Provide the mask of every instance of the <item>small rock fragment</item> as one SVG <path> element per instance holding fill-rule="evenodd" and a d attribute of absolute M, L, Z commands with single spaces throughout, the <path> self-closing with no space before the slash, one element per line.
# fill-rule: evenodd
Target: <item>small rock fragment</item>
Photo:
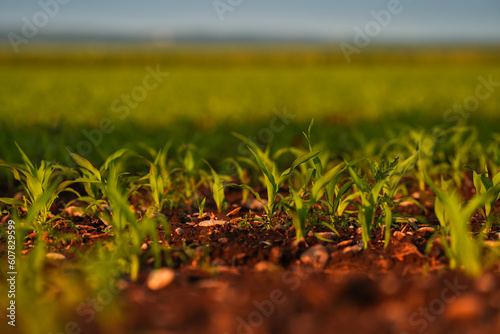
<path fill-rule="evenodd" d="M 480 299 L 476 295 L 470 294 L 459 296 L 456 300 L 449 304 L 445 314 L 448 319 L 452 321 L 455 320 L 471 320 L 476 319 L 482 315 L 484 310 L 483 304 Z"/>
<path fill-rule="evenodd" d="M 329 259 L 329 253 L 327 248 L 320 244 L 311 247 L 304 252 L 300 257 L 300 261 L 304 264 L 313 267 L 318 270 L 324 268 Z"/>
<path fill-rule="evenodd" d="M 496 287 L 496 282 L 494 276 L 490 273 L 485 273 L 475 281 L 475 286 L 478 291 L 484 293 L 489 293 L 493 291 Z"/>
<path fill-rule="evenodd" d="M 362 233 L 362 227 L 358 227 L 356 230 L 356 234 L 359 235 L 363 234 Z"/>
<path fill-rule="evenodd" d="M 236 208 L 228 213 L 225 215 L 229 217 L 231 216 L 235 216 L 234 215 L 238 214 L 241 209 L 241 207 L 238 207 Z"/>
<path fill-rule="evenodd" d="M 173 280 L 175 276 L 175 275 L 174 271 L 168 268 L 160 268 L 162 269 L 155 270 L 150 273 L 147 281 L 147 285 L 150 290 L 158 290 L 163 288 L 169 285 Z"/>
<path fill-rule="evenodd" d="M 223 220 L 207 220 L 200 222 L 198 225 L 202 227 L 209 227 L 219 225 L 223 225 L 227 224 L 227 221 Z"/>
<path fill-rule="evenodd" d="M 357 254 L 358 253 L 362 251 L 362 247 L 358 245 L 353 245 L 355 246 L 351 246 L 344 248 L 343 252 L 344 254 L 349 253 Z"/>
<path fill-rule="evenodd" d="M 63 255 L 58 253 L 47 253 L 46 256 L 47 259 L 52 260 L 63 260 L 67 258 Z"/>
<path fill-rule="evenodd" d="M 431 227 L 422 227 L 416 232 L 422 233 L 427 232 L 434 233 L 435 229 Z"/>
<path fill-rule="evenodd" d="M 342 247 L 351 245 L 353 242 L 353 240 L 346 240 L 339 242 L 337 245 L 337 246 Z"/>
<path fill-rule="evenodd" d="M 276 231 L 283 231 L 285 230 L 283 226 L 280 224 L 276 224 L 278 225 L 275 225 L 273 229 Z"/>
<path fill-rule="evenodd" d="M 338 239 L 338 235 L 336 233 L 332 232 L 321 232 L 317 233 L 318 236 L 323 238 L 328 239 L 333 241 Z"/>
<path fill-rule="evenodd" d="M 258 272 L 276 272 L 280 271 L 280 267 L 270 262 L 266 261 L 259 261 L 254 267 L 254 269 Z"/>
<path fill-rule="evenodd" d="M 175 232 L 180 236 L 181 236 L 185 233 L 183 229 L 179 227 L 180 228 L 176 228 Z"/>
<path fill-rule="evenodd" d="M 228 242 L 228 238 L 224 237 L 220 238 L 218 240 L 219 243 L 226 243 Z"/>
<path fill-rule="evenodd" d="M 393 237 L 398 240 L 402 240 L 405 236 L 405 234 L 399 231 L 395 231 L 393 234 Z"/>

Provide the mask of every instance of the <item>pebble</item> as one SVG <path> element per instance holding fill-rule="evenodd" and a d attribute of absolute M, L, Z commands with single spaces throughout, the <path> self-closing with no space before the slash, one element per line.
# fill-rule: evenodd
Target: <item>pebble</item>
<path fill-rule="evenodd" d="M 326 265 L 329 259 L 329 253 L 327 248 L 320 244 L 316 244 L 318 245 L 313 246 L 308 249 L 300 256 L 300 260 L 303 264 L 314 267 L 316 269 L 323 269 Z"/>
<path fill-rule="evenodd" d="M 456 300 L 449 304 L 445 314 L 446 318 L 452 321 L 467 320 L 471 320 L 479 318 L 483 314 L 484 310 L 483 304 L 479 298 L 475 295 L 471 294 L 467 294 L 465 295 L 459 296 Z"/>
<path fill-rule="evenodd" d="M 150 273 L 147 281 L 147 285 L 150 290 L 159 290 L 167 286 L 172 282 L 175 277 L 175 275 L 174 271 L 168 268 L 160 268 L 162 269 L 155 270 Z"/>
<path fill-rule="evenodd" d="M 207 220 L 200 222 L 198 225 L 202 227 L 209 227 L 219 225 L 224 225 L 228 222 L 224 220 Z"/>
<path fill-rule="evenodd" d="M 220 239 L 219 237 L 218 242 L 224 244 L 222 243 L 226 243 L 228 242 L 228 238 L 224 237 L 221 238 Z"/>
<path fill-rule="evenodd" d="M 180 236 L 181 236 L 185 233 L 183 229 L 181 228 L 176 228 L 175 232 Z"/>
<path fill-rule="evenodd" d="M 350 246 L 343 249 L 343 254 L 350 253 L 356 254 L 362 251 L 362 247 L 358 245 L 353 245 L 355 246 Z"/>
<path fill-rule="evenodd" d="M 260 261 L 254 266 L 254 270 L 258 272 L 278 272 L 280 271 L 280 267 L 268 261 Z"/>
<path fill-rule="evenodd" d="M 47 253 L 46 256 L 47 259 L 52 260 L 63 260 L 67 258 L 63 255 L 58 253 Z"/>
<path fill-rule="evenodd" d="M 344 240 L 346 241 L 342 241 L 337 244 L 337 246 L 342 247 L 351 245 L 353 242 L 353 240 Z"/>
<path fill-rule="evenodd" d="M 285 230 L 283 226 L 280 224 L 276 224 L 278 225 L 275 225 L 273 229 L 276 231 L 283 231 Z"/>
<path fill-rule="evenodd" d="M 435 229 L 431 227 L 422 227 L 420 228 L 419 228 L 418 232 L 427 232 L 434 233 Z"/>
<path fill-rule="evenodd" d="M 362 233 L 362 227 L 358 227 L 356 230 L 356 234 L 361 235 Z"/>
<path fill-rule="evenodd" d="M 475 286 L 478 291 L 484 293 L 489 293 L 493 291 L 496 287 L 496 283 L 495 279 L 493 275 L 489 273 L 487 273 L 479 277 L 475 282 Z"/>
<path fill-rule="evenodd" d="M 399 231 L 395 231 L 393 234 L 393 237 L 397 239 L 398 240 L 400 240 L 404 238 L 405 236 L 405 234 Z"/>
<path fill-rule="evenodd" d="M 316 234 L 323 238 L 331 240 L 337 240 L 339 238 L 337 234 L 333 232 L 320 232 Z"/>

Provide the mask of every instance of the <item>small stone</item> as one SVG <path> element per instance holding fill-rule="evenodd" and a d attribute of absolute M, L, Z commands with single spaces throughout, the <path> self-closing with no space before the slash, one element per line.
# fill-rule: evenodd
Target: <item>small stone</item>
<path fill-rule="evenodd" d="M 285 230 L 283 226 L 280 224 L 276 224 L 278 225 L 275 225 L 273 229 L 276 231 L 283 231 Z"/>
<path fill-rule="evenodd" d="M 346 241 L 342 241 L 337 244 L 337 246 L 342 247 L 351 245 L 353 242 L 353 240 L 344 240 Z"/>
<path fill-rule="evenodd" d="M 322 238 L 328 239 L 333 241 L 338 239 L 338 235 L 336 233 L 332 232 L 321 232 L 317 233 L 317 235 Z"/>
<path fill-rule="evenodd" d="M 148 246 L 146 243 L 143 243 L 140 248 L 143 250 L 147 250 Z"/>
<path fill-rule="evenodd" d="M 416 224 L 418 223 L 418 220 L 414 218 L 409 218 L 407 219 L 409 223 Z"/>
<path fill-rule="evenodd" d="M 222 243 L 227 243 L 229 241 L 228 238 L 224 237 L 221 238 L 220 239 L 219 237 L 218 242 L 224 244 Z"/>
<path fill-rule="evenodd" d="M 219 225 L 223 225 L 227 224 L 227 221 L 223 220 L 207 220 L 200 222 L 198 225 L 202 227 L 209 227 Z"/>
<path fill-rule="evenodd" d="M 174 271 L 168 268 L 160 268 L 162 269 L 155 270 L 150 273 L 147 281 L 147 285 L 150 290 L 159 290 L 167 286 L 172 282 L 175 277 L 175 275 Z"/>
<path fill-rule="evenodd" d="M 63 255 L 58 253 L 47 253 L 46 256 L 47 259 L 52 260 L 63 260 L 67 258 Z"/>
<path fill-rule="evenodd" d="M 431 233 L 434 233 L 435 229 L 431 227 L 422 227 L 416 232 L 423 233 L 427 232 Z"/>
<path fill-rule="evenodd" d="M 300 261 L 304 264 L 313 267 L 318 270 L 324 268 L 329 259 L 329 253 L 327 248 L 320 244 L 311 247 L 304 252 L 300 257 Z"/>
<path fill-rule="evenodd" d="M 254 270 L 258 272 L 276 272 L 280 271 L 280 267 L 270 262 L 266 261 L 260 261 L 254 266 Z"/>
<path fill-rule="evenodd" d="M 493 275 L 489 273 L 487 273 L 479 277 L 475 282 L 475 286 L 478 291 L 484 293 L 489 293 L 493 291 L 496 287 L 496 283 L 495 279 Z"/>
<path fill-rule="evenodd" d="M 356 254 L 362 251 L 362 247 L 358 245 L 353 245 L 355 246 L 351 246 L 344 248 L 343 252 L 344 254 L 351 253 Z"/>
<path fill-rule="evenodd" d="M 395 231 L 393 234 L 393 237 L 398 240 L 402 240 L 405 236 L 405 234 L 399 231 Z"/>
<path fill-rule="evenodd" d="M 445 314 L 446 318 L 452 321 L 455 320 L 457 321 L 462 320 L 472 320 L 477 319 L 483 314 L 484 310 L 483 304 L 479 298 L 475 295 L 471 294 L 464 294 L 466 295 L 459 296 L 456 300 L 449 304 Z"/>
<path fill-rule="evenodd" d="M 176 228 L 175 231 L 179 236 L 181 236 L 186 233 L 184 231 L 183 229 L 179 227 L 180 228 Z"/>
<path fill-rule="evenodd" d="M 363 234 L 362 233 L 362 227 L 358 227 L 356 230 L 356 234 L 359 235 Z"/>
<path fill-rule="evenodd" d="M 228 213 L 225 215 L 229 217 L 232 216 L 237 215 L 241 209 L 241 207 L 238 207 L 236 208 Z"/>

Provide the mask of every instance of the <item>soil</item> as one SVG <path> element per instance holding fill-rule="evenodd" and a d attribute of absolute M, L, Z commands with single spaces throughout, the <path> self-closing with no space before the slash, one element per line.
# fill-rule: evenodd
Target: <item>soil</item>
<path fill-rule="evenodd" d="M 439 240 L 432 240 L 432 230 L 438 223 L 431 209 L 425 214 L 429 225 L 417 223 L 418 231 L 409 223 L 402 223 L 391 230 L 391 240 L 385 249 L 383 231 L 375 229 L 367 250 L 362 249 L 360 230 L 348 218 L 338 230 L 338 236 L 322 225 L 314 226 L 304 242 L 296 244 L 295 232 L 290 226 L 288 217 L 280 216 L 275 219 L 278 226 L 268 228 L 257 220 L 245 219 L 262 217 L 264 212 L 243 207 L 230 217 L 221 214 L 201 219 L 182 211 L 165 213 L 171 224 L 171 237 L 169 241 L 161 231 L 161 241 L 182 251 L 173 255 L 169 262 L 175 273 L 175 279 L 164 288 L 157 290 L 148 289 L 148 278 L 153 269 L 152 259 L 143 259 L 148 265 L 143 266 L 137 281 L 121 280 L 119 298 L 121 321 L 118 325 L 105 325 L 106 321 L 92 321 L 88 323 L 84 318 L 74 319 L 85 333 L 361 333 L 500 333 L 500 265 L 495 263 L 479 278 L 471 279 L 459 271 L 449 271 L 449 264 Z M 70 243 L 58 243 L 46 237 L 53 250 L 72 258 L 69 248 L 86 249 L 97 242 L 111 237 L 102 221 L 88 218 L 74 217 L 79 236 Z M 400 206 L 401 214 L 423 214 L 417 205 Z M 228 196 L 231 210 L 240 206 L 240 194 L 234 193 Z M 199 226 L 201 220 L 226 220 L 225 224 L 206 227 Z M 57 228 L 60 232 L 75 233 L 67 223 L 61 222 Z M 493 241 L 500 228 L 495 226 L 488 237 Z M 480 216 L 473 218 L 472 226 L 477 228 L 481 221 Z M 26 249 L 30 248 L 35 235 L 28 235 Z M 312 232 L 320 233 L 330 241 L 321 240 Z M 178 227 L 183 230 L 182 236 L 177 231 Z"/>

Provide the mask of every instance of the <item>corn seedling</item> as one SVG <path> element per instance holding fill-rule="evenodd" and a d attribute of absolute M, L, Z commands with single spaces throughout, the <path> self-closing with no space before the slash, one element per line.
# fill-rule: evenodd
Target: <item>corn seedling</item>
<path fill-rule="evenodd" d="M 476 239 L 472 236 L 468 224 L 470 219 L 476 211 L 497 196 L 498 187 L 491 189 L 485 193 L 478 195 L 464 206 L 456 192 L 450 194 L 438 188 L 429 176 L 426 175 L 427 183 L 436 195 L 435 212 L 438 219 L 443 227 L 442 231 L 441 242 L 447 255 L 450 260 L 450 269 L 463 268 L 467 274 L 476 277 L 480 275 L 483 269 L 484 234 L 480 232 Z M 446 236 L 450 237 L 449 242 Z"/>
<path fill-rule="evenodd" d="M 263 202 L 259 194 L 249 187 L 245 185 L 239 185 L 243 189 L 247 189 L 255 195 L 258 201 L 260 201 L 264 206 L 268 218 L 273 216 L 277 206 L 279 206 L 278 197 L 279 191 L 290 174 L 294 169 L 318 155 L 320 152 L 312 152 L 305 154 L 294 161 L 291 166 L 280 174 L 277 170 L 276 164 L 268 159 L 266 155 L 253 141 L 238 134 L 233 134 L 245 143 L 254 157 L 264 177 L 268 196 L 267 207 Z"/>
<path fill-rule="evenodd" d="M 479 175 L 474 169 L 473 172 L 473 181 L 476 192 L 476 196 L 482 195 L 492 191 L 493 197 L 491 201 L 484 204 L 480 211 L 481 211 L 482 215 L 486 221 L 486 226 L 485 233 L 489 233 L 490 230 L 493 223 L 492 210 L 496 202 L 500 197 L 500 171 L 490 179 L 488 169 L 486 165 L 485 169 L 485 173 Z M 468 166 L 465 167 L 472 169 Z"/>

